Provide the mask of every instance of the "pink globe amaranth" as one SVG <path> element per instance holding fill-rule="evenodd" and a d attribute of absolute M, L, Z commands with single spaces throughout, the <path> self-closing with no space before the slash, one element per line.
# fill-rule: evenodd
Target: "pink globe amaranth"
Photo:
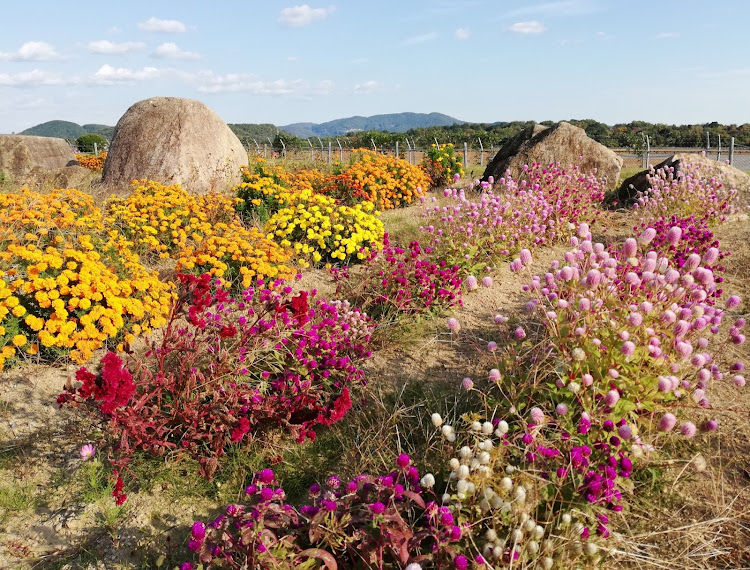
<path fill-rule="evenodd" d="M 670 431 L 675 427 L 677 420 L 673 413 L 666 412 L 660 419 L 658 427 L 660 431 Z"/>
<path fill-rule="evenodd" d="M 594 381 L 593 376 L 587 373 L 582 376 L 582 381 L 584 386 L 588 387 L 592 385 Z"/>
<path fill-rule="evenodd" d="M 462 388 L 466 390 L 471 390 L 474 386 L 473 380 L 469 377 L 465 377 L 462 381 Z"/>
<path fill-rule="evenodd" d="M 406 454 L 400 454 L 397 459 L 397 464 L 401 469 L 405 469 L 409 466 L 411 462 L 410 457 Z"/>
<path fill-rule="evenodd" d="M 447 322 L 449 330 L 453 333 L 458 333 L 460 330 L 460 324 L 456 318 L 450 317 Z"/>
<path fill-rule="evenodd" d="M 697 429 L 695 425 L 691 422 L 684 422 L 680 427 L 680 433 L 684 436 L 688 438 L 692 438 L 696 433 Z"/>
<path fill-rule="evenodd" d="M 637 252 L 638 243 L 637 243 L 636 239 L 631 237 L 626 239 L 623 248 L 623 254 L 626 259 L 634 256 Z"/>
<path fill-rule="evenodd" d="M 712 419 L 705 422 L 702 427 L 704 431 L 714 431 L 719 428 L 718 427 L 718 421 L 714 419 Z"/>
<path fill-rule="evenodd" d="M 557 415 L 562 416 L 566 415 L 568 412 L 568 407 L 567 405 L 563 403 L 558 403 L 555 409 Z"/>
<path fill-rule="evenodd" d="M 579 225 L 578 230 L 578 236 L 584 239 L 586 239 L 590 231 L 589 225 L 588 224 L 584 222 Z"/>
<path fill-rule="evenodd" d="M 531 264 L 532 262 L 532 255 L 529 249 L 523 248 L 519 253 L 519 258 L 523 266 L 527 266 Z"/>
<path fill-rule="evenodd" d="M 654 228 L 649 227 L 644 230 L 638 237 L 638 242 L 643 245 L 647 245 L 656 237 L 657 233 Z"/>
<path fill-rule="evenodd" d="M 632 432 L 632 428 L 626 424 L 621 426 L 618 429 L 618 435 L 624 440 L 628 440 L 632 437 L 633 433 Z"/>
<path fill-rule="evenodd" d="M 501 372 L 497 369 L 491 369 L 489 372 L 489 379 L 492 381 L 496 382 L 500 381 L 501 377 Z"/>
<path fill-rule="evenodd" d="M 744 387 L 746 383 L 744 376 L 740 375 L 734 375 L 732 380 L 735 385 L 739 387 Z"/>
<path fill-rule="evenodd" d="M 636 349 L 635 344 L 631 341 L 628 341 L 624 342 L 621 348 L 621 352 L 626 356 L 630 356 L 634 355 Z"/>
<path fill-rule="evenodd" d="M 526 333 L 524 329 L 520 326 L 515 329 L 514 334 L 515 338 L 519 340 L 520 340 L 526 337 Z"/>
<path fill-rule="evenodd" d="M 494 341 L 489 341 L 487 347 L 490 352 L 494 352 L 497 350 L 498 346 L 496 342 Z"/>
<path fill-rule="evenodd" d="M 673 246 L 676 246 L 680 239 L 682 235 L 682 229 L 678 226 L 673 226 L 668 230 L 666 238 L 668 243 Z"/>
<path fill-rule="evenodd" d="M 487 288 L 492 287 L 493 283 L 493 280 L 491 276 L 486 276 L 482 278 L 482 285 Z"/>
<path fill-rule="evenodd" d="M 672 390 L 672 383 L 670 379 L 666 377 L 661 376 L 658 380 L 657 386 L 659 391 L 663 393 L 666 393 Z"/>
<path fill-rule="evenodd" d="M 533 407 L 530 411 L 530 417 L 533 423 L 537 424 L 541 424 L 544 419 L 544 414 L 541 409 L 537 407 Z"/>
<path fill-rule="evenodd" d="M 609 407 L 612 408 L 617 404 L 620 398 L 619 392 L 615 390 L 611 390 L 605 395 L 604 400 L 605 404 Z"/>
<path fill-rule="evenodd" d="M 466 284 L 467 288 L 469 291 L 473 291 L 477 289 L 478 287 L 478 282 L 476 277 L 472 275 L 469 275 L 466 279 Z"/>

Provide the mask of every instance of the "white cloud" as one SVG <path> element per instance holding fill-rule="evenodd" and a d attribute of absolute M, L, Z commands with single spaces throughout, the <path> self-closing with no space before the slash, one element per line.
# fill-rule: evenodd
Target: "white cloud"
<path fill-rule="evenodd" d="M 144 22 L 138 23 L 138 28 L 145 31 L 155 32 L 176 33 L 183 33 L 187 31 L 185 24 L 177 20 L 164 20 L 153 17 Z"/>
<path fill-rule="evenodd" d="M 56 51 L 53 46 L 45 42 L 30 41 L 25 43 L 15 52 L 0 52 L 0 60 L 24 62 L 27 61 L 55 61 L 63 58 Z"/>
<path fill-rule="evenodd" d="M 457 28 L 454 33 L 454 37 L 461 40 L 468 39 L 471 35 L 471 31 L 467 28 Z"/>
<path fill-rule="evenodd" d="M 183 50 L 177 46 L 177 44 L 171 42 L 167 42 L 160 45 L 155 49 L 152 55 L 154 57 L 162 59 L 199 59 L 201 54 Z"/>
<path fill-rule="evenodd" d="M 111 85 L 119 83 L 150 80 L 159 78 L 162 74 L 162 71 L 153 67 L 145 67 L 139 70 L 120 67 L 116 68 L 105 63 L 92 77 L 92 82 L 101 85 Z"/>
<path fill-rule="evenodd" d="M 279 22 L 286 27 L 304 27 L 316 20 L 320 20 L 324 19 L 335 11 L 335 6 L 331 5 L 326 8 L 311 8 L 308 4 L 301 5 L 283 9 L 279 16 Z"/>
<path fill-rule="evenodd" d="M 546 30 L 545 26 L 541 23 L 537 21 L 528 21 L 526 22 L 519 22 L 515 23 L 509 27 L 509 31 L 514 33 L 525 34 L 536 34 L 544 32 Z"/>
<path fill-rule="evenodd" d="M 31 71 L 13 74 L 0 73 L 0 86 L 15 87 L 49 86 L 69 84 L 77 82 L 77 79 L 72 77 L 64 78 L 61 74 L 36 69 Z"/>
<path fill-rule="evenodd" d="M 414 45 L 432 41 L 438 38 L 438 34 L 436 32 L 432 32 L 426 34 L 415 36 L 408 38 L 401 43 L 404 46 Z"/>
<path fill-rule="evenodd" d="M 381 86 L 377 81 L 371 80 L 360 84 L 356 84 L 353 89 L 354 94 L 360 95 L 373 93 L 379 90 Z"/>
<path fill-rule="evenodd" d="M 126 42 L 116 43 L 105 40 L 100 40 L 98 41 L 93 41 L 88 43 L 88 49 L 91 53 L 98 54 L 114 55 L 115 54 L 125 54 L 142 49 L 147 45 L 142 42 Z"/>
<path fill-rule="evenodd" d="M 662 33 L 658 33 L 655 37 L 657 39 L 671 39 L 676 38 L 680 36 L 680 34 L 675 32 L 660 32 Z"/>
<path fill-rule="evenodd" d="M 287 62 L 297 62 L 298 60 L 299 59 L 295 56 L 287 56 L 286 59 Z"/>
<path fill-rule="evenodd" d="M 259 95 L 324 95 L 329 93 L 333 86 L 333 81 L 323 80 L 314 83 L 301 79 L 289 80 L 285 79 L 263 80 L 252 74 L 239 73 L 217 74 L 209 71 L 196 74 L 193 79 L 197 84 L 197 91 L 205 93 L 225 93 L 248 92 Z"/>

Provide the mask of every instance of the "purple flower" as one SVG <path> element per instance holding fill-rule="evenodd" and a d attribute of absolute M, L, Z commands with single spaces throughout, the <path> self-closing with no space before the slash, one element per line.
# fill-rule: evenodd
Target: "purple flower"
<path fill-rule="evenodd" d="M 556 407 L 556 412 L 559 416 L 563 416 L 567 414 L 568 412 L 568 407 L 567 405 L 563 403 L 559 403 Z"/>
<path fill-rule="evenodd" d="M 465 377 L 462 381 L 462 388 L 467 391 L 472 389 L 474 386 L 473 380 L 469 377 Z"/>
<path fill-rule="evenodd" d="M 677 419 L 673 414 L 668 412 L 664 414 L 661 418 L 659 422 L 659 430 L 664 431 L 669 431 L 673 429 L 676 424 Z"/>
<path fill-rule="evenodd" d="M 519 340 L 520 340 L 526 337 L 526 333 L 524 329 L 520 326 L 515 329 L 514 334 L 515 338 Z"/>
<path fill-rule="evenodd" d="M 681 434 L 688 438 L 692 438 L 696 433 L 696 426 L 691 422 L 685 422 L 680 426 L 680 430 Z"/>
<path fill-rule="evenodd" d="M 616 390 L 611 390 L 605 395 L 604 400 L 605 404 L 612 409 L 616 405 L 620 398 L 619 392 Z"/>
<path fill-rule="evenodd" d="M 466 279 L 466 284 L 468 291 L 472 291 L 478 288 L 478 282 L 476 277 L 472 275 L 469 275 Z"/>
<path fill-rule="evenodd" d="M 726 303 L 726 307 L 729 308 L 733 308 L 737 306 L 741 303 L 741 299 L 740 297 L 736 295 L 732 295 L 727 299 Z"/>
<path fill-rule="evenodd" d="M 636 349 L 635 344 L 631 341 L 627 341 L 622 345 L 621 350 L 621 352 L 626 356 L 630 356 L 634 355 Z"/>
<path fill-rule="evenodd" d="M 406 454 L 400 454 L 397 459 L 397 464 L 401 469 L 405 469 L 409 466 L 411 461 L 409 456 Z"/>
<path fill-rule="evenodd" d="M 269 484 L 273 482 L 275 476 L 273 470 L 267 468 L 262 470 L 256 475 L 256 479 L 262 483 Z"/>
<path fill-rule="evenodd" d="M 368 505 L 368 506 L 373 513 L 377 515 L 378 514 L 383 514 L 385 510 L 385 505 L 381 502 L 377 502 L 373 503 Z"/>
<path fill-rule="evenodd" d="M 459 332 L 461 327 L 460 324 L 456 318 L 452 317 L 448 319 L 448 326 L 449 330 L 453 333 L 457 333 Z"/>
<path fill-rule="evenodd" d="M 190 562 L 185 562 L 180 565 L 180 570 L 194 570 L 194 565 Z"/>
<path fill-rule="evenodd" d="M 482 285 L 487 288 L 492 287 L 493 283 L 493 280 L 491 276 L 484 276 L 482 280 Z"/>
<path fill-rule="evenodd" d="M 623 249 L 623 253 L 625 258 L 633 257 L 636 253 L 638 244 L 635 238 L 627 238 L 624 244 Z"/>
<path fill-rule="evenodd" d="M 527 266 L 532 263 L 532 255 L 529 249 L 523 248 L 519 253 L 519 258 L 523 266 Z"/>
<path fill-rule="evenodd" d="M 458 555 L 454 560 L 454 565 L 456 569 L 457 570 L 467 570 L 468 566 L 468 560 L 465 556 L 461 555 Z"/>
<path fill-rule="evenodd" d="M 200 521 L 196 521 L 192 526 L 191 531 L 192 538 L 198 541 L 202 541 L 205 536 L 206 530 L 204 523 Z"/>

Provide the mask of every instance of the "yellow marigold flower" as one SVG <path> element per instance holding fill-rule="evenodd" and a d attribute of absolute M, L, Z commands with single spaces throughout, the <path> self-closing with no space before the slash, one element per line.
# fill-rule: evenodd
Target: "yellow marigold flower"
<path fill-rule="evenodd" d="M 12 341 L 13 345 L 17 347 L 21 347 L 28 343 L 26 336 L 22 334 L 18 334 L 13 337 Z"/>

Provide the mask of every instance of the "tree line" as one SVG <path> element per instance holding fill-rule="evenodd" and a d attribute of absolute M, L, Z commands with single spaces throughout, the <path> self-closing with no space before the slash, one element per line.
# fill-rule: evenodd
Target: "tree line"
<path fill-rule="evenodd" d="M 638 154 L 645 148 L 645 136 L 648 135 L 650 147 L 681 147 L 706 148 L 708 143 L 712 149 L 717 146 L 720 137 L 723 146 L 728 146 L 730 138 L 734 136 L 736 144 L 750 146 L 750 123 L 725 125 L 715 122 L 691 125 L 672 125 L 635 121 L 610 126 L 594 120 L 568 120 L 572 124 L 584 129 L 588 136 L 608 147 L 629 149 Z M 472 149 L 479 150 L 479 139 L 485 149 L 501 146 L 524 128 L 535 125 L 534 121 L 514 121 L 493 123 L 469 123 L 411 129 L 405 133 L 396 133 L 384 131 L 366 131 L 352 132 L 345 136 L 320 138 L 325 148 L 330 140 L 335 150 L 339 142 L 346 148 L 394 148 L 397 140 L 404 151 L 412 144 L 421 149 L 428 147 L 437 141 L 440 145 L 451 143 L 460 149 L 466 141 Z M 274 150 L 281 151 L 284 146 L 288 149 L 309 149 L 308 141 L 279 130 L 273 139 Z M 319 148 L 320 142 L 317 138 L 309 140 L 315 148 Z M 541 125 L 550 126 L 556 123 L 542 120 Z"/>

